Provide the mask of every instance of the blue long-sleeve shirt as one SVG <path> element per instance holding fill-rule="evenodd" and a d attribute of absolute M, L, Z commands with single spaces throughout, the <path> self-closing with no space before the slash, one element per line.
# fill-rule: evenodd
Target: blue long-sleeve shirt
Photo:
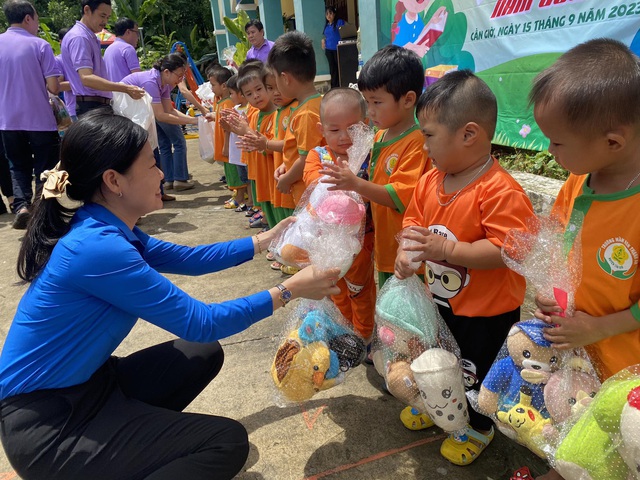
<path fill-rule="evenodd" d="M 225 269 L 250 260 L 254 254 L 253 242 L 250 237 L 223 243 L 194 247 L 181 246 L 151 238 L 136 227 L 133 231 L 107 209 L 96 204 L 87 204 L 77 211 L 72 220 L 70 231 L 58 241 L 47 264 L 31 285 L 21 300 L 0 356 L 0 399 L 36 390 L 67 387 L 85 382 L 109 357 L 131 330 L 139 317 L 189 341 L 210 342 L 235 334 L 273 313 L 272 299 L 268 291 L 220 304 L 206 304 L 188 296 L 160 273 L 200 275 Z"/>

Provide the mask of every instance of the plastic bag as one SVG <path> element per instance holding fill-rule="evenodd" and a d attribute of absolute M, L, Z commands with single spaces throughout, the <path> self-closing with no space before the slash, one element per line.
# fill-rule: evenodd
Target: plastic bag
<path fill-rule="evenodd" d="M 424 283 L 414 274 L 409 278 L 401 280 L 394 276 L 387 280 L 380 292 L 376 306 L 376 335 L 372 348 L 372 357 L 377 371 L 384 377 L 389 392 L 405 404 L 422 413 L 427 413 L 438 426 L 448 432 L 465 432 L 469 420 L 463 374 L 460 364 L 460 350 L 452 334 L 439 314 L 436 306 Z"/>
<path fill-rule="evenodd" d="M 361 196 L 353 192 L 345 191 L 329 191 L 330 185 L 321 182 L 323 177 L 307 187 L 294 213 L 297 220 L 272 241 L 270 248 L 275 254 L 278 261 L 283 264 L 300 268 L 313 264 L 321 269 L 340 268 L 340 277 L 345 275 L 362 246 L 366 209 L 364 202 Z M 361 123 L 349 127 L 349 134 L 352 140 L 352 146 L 348 149 L 349 167 L 354 174 L 358 172 L 370 149 L 373 139 L 373 130 Z"/>
<path fill-rule="evenodd" d="M 215 95 L 213 92 L 210 82 L 205 82 L 198 86 L 195 92 L 197 97 L 204 101 L 212 103 L 215 99 Z"/>
<path fill-rule="evenodd" d="M 472 402 L 477 411 L 493 418 L 502 433 L 525 446 L 542 458 L 546 458 L 553 451 L 559 431 L 565 422 L 574 421 L 599 389 L 600 383 L 584 349 L 566 350 L 555 349 L 543 336 L 543 330 L 550 326 L 537 318 L 515 323 L 483 382 L 476 402 Z"/>
<path fill-rule="evenodd" d="M 606 479 L 615 480 L 640 479 L 640 365 L 634 365 L 623 370 L 605 381 L 584 412 L 576 422 L 562 432 L 557 448 L 550 457 L 550 464 L 567 480 Z"/>
<path fill-rule="evenodd" d="M 396 239 L 401 249 L 406 249 L 407 247 L 411 247 L 419 245 L 418 241 L 410 239 L 403 237 L 403 233 L 408 230 L 410 230 L 410 227 L 407 227 L 399 232 L 396 236 Z M 422 264 L 422 261 L 417 261 L 414 259 L 422 253 L 418 251 L 405 251 L 405 254 L 410 262 L 410 268 L 412 268 L 414 272 L 418 270 Z"/>
<path fill-rule="evenodd" d="M 287 322 L 272 364 L 271 373 L 276 389 L 276 404 L 284 406 L 291 402 L 298 403 L 309 399 L 318 392 L 328 389 L 343 382 L 347 372 L 361 363 L 367 354 L 364 340 L 352 328 L 333 303 L 327 298 L 319 301 L 306 300 L 298 303 Z"/>
<path fill-rule="evenodd" d="M 527 220 L 527 231 L 512 230 L 507 233 L 502 249 L 502 257 L 507 267 L 524 276 L 535 289 L 536 293 L 555 299 L 566 315 L 572 315 L 574 310 L 574 296 L 581 279 L 582 263 L 580 233 L 583 217 L 579 211 L 572 213 L 571 220 L 566 228 L 557 217 L 533 217 Z"/>
<path fill-rule="evenodd" d="M 201 159 L 210 164 L 214 164 L 214 137 L 213 122 L 208 122 L 204 116 L 199 116 L 198 119 L 199 147 L 199 151 Z"/>
<path fill-rule="evenodd" d="M 64 102 L 57 96 L 49 94 L 49 102 L 52 108 L 53 113 L 56 120 L 57 127 L 58 131 L 63 131 L 67 129 L 72 123 L 69 113 Z"/>
<path fill-rule="evenodd" d="M 155 118 L 153 111 L 151 96 L 146 91 L 142 98 L 137 100 L 132 99 L 128 94 L 120 92 L 113 92 L 113 97 L 112 106 L 115 113 L 128 118 L 148 131 L 149 135 L 148 139 L 154 151 L 158 146 L 158 142 Z"/>

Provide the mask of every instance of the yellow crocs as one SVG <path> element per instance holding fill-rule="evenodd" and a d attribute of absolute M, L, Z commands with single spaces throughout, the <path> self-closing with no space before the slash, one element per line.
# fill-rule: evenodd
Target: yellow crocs
<path fill-rule="evenodd" d="M 405 427 L 411 430 L 417 431 L 425 429 L 433 426 L 434 422 L 432 420 L 427 414 L 423 414 L 411 406 L 407 406 L 401 411 L 400 415 L 400 419 Z"/>
<path fill-rule="evenodd" d="M 450 462 L 456 465 L 463 466 L 468 465 L 474 461 L 491 442 L 495 436 L 493 426 L 488 435 L 481 434 L 469 427 L 465 434 L 458 436 L 451 434 L 443 443 L 440 450 L 442 456 Z"/>

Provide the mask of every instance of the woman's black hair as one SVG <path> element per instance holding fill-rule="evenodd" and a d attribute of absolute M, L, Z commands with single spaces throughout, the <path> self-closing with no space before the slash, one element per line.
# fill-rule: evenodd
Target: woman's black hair
<path fill-rule="evenodd" d="M 133 164 L 147 141 L 148 135 L 147 131 L 127 118 L 114 114 L 110 109 L 97 109 L 87 113 L 69 127 L 62 140 L 59 170 L 67 171 L 69 183 L 66 188 L 66 194 L 72 200 L 85 203 L 91 202 L 100 191 L 103 183 L 102 177 L 104 172 L 111 169 L 124 174 Z M 31 282 L 45 266 L 57 241 L 69 231 L 69 221 L 77 209 L 62 206 L 56 198 L 43 199 L 37 198 L 18 256 L 17 271 L 20 278 L 27 282 Z"/>
<path fill-rule="evenodd" d="M 176 70 L 187 66 L 187 61 L 185 56 L 179 53 L 171 53 L 161 58 L 154 63 L 153 67 L 161 72 L 166 69 L 172 72 Z"/>
<path fill-rule="evenodd" d="M 331 12 L 334 14 L 334 21 L 332 25 L 334 30 L 336 30 L 338 20 L 336 16 L 337 16 L 337 11 L 335 7 L 330 5 L 329 5 L 325 7 L 325 26 L 323 30 L 324 33 L 324 31 L 329 24 L 328 20 L 326 18 L 326 13 Z"/>

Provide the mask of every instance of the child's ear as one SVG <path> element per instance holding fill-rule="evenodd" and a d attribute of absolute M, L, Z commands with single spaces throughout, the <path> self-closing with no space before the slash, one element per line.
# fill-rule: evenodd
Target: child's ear
<path fill-rule="evenodd" d="M 618 152 L 624 149 L 626 145 L 628 136 L 632 131 L 622 128 L 621 128 L 608 132 L 607 132 L 606 136 L 608 147 L 611 152 Z"/>
<path fill-rule="evenodd" d="M 324 137 L 324 130 L 321 122 L 317 122 L 316 125 L 316 127 L 319 133 Z"/>
<path fill-rule="evenodd" d="M 413 91 L 408 91 L 401 100 L 403 102 L 403 106 L 406 108 L 414 108 L 416 104 L 417 100 L 417 96 L 415 92 Z"/>
<path fill-rule="evenodd" d="M 463 127 L 462 131 L 463 135 L 463 139 L 465 146 L 470 146 L 474 144 L 480 137 L 483 133 L 484 130 L 475 122 L 469 122 Z"/>
<path fill-rule="evenodd" d="M 288 72 L 282 72 L 281 71 L 280 76 L 283 81 L 285 85 L 289 86 L 291 82 L 292 77 L 291 76 Z"/>

